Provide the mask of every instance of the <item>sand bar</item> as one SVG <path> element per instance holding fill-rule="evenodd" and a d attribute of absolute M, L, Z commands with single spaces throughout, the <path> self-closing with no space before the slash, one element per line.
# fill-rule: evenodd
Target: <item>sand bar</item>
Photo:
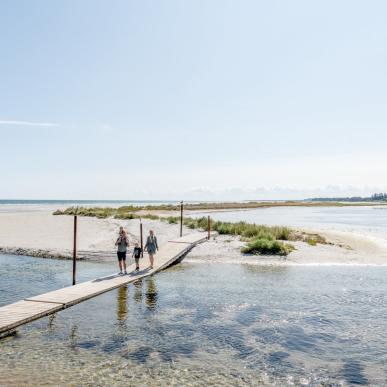
<path fill-rule="evenodd" d="M 239 238 L 230 236 L 218 236 L 207 244 L 198 246 L 195 250 L 188 254 L 186 259 L 191 262 L 225 262 L 234 263 L 296 265 L 301 264 L 348 264 L 387 265 L 387 248 L 380 241 L 373 237 L 349 232 L 313 229 L 304 231 L 315 232 L 327 238 L 333 244 L 312 246 L 302 242 L 293 242 L 296 248 L 286 259 L 280 257 L 248 256 L 240 254 L 240 249 L 243 245 Z M 12 254 L 49 257 L 72 258 L 73 216 L 52 216 L 52 209 L 46 209 L 30 211 L 0 212 L 0 252 Z M 129 234 L 129 238 L 133 242 L 139 239 L 139 220 L 98 219 L 89 217 L 79 217 L 78 222 L 78 257 L 82 259 L 102 261 L 112 261 L 116 260 L 114 243 L 119 226 L 124 226 Z M 179 225 L 144 219 L 143 222 L 145 235 L 152 228 L 155 232 L 161 245 L 179 236 Z M 190 234 L 192 230 L 184 228 L 184 234 Z"/>

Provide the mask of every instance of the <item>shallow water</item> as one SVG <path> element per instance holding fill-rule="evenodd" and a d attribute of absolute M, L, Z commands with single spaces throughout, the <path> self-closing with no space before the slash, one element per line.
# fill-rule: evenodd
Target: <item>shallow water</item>
<path fill-rule="evenodd" d="M 383 384 L 387 378 L 387 350 L 386 284 L 387 267 L 264 267 L 245 265 L 207 264 L 182 263 L 143 281 L 110 292 L 56 314 L 20 328 L 17 335 L 0 340 L 0 385 L 20 384 L 41 385 L 110 385 L 114 384 L 141 385 L 256 385 L 260 384 L 295 385 Z M 0 257 L 0 267 L 5 268 L 0 273 L 0 304 L 5 303 L 68 284 L 70 263 L 25 257 L 5 257 Z M 112 266 L 84 263 L 79 267 L 79 276 L 84 279 L 111 271 Z M 27 267 L 29 275 L 23 276 L 21 288 L 15 284 L 17 277 L 9 275 L 22 267 Z"/>
<path fill-rule="evenodd" d="M 243 221 L 260 224 L 289 226 L 331 230 L 346 231 L 376 237 L 387 243 L 387 207 L 375 206 L 369 207 L 281 207 L 263 208 L 245 211 L 215 212 L 211 213 L 201 212 L 194 215 L 195 216 L 211 215 L 212 219 L 224 221 Z"/>
<path fill-rule="evenodd" d="M 10 255 L 0 255 L 0 306 L 31 296 L 40 294 L 66 286 L 71 285 L 72 279 L 72 261 L 68 260 L 44 259 L 40 259 L 32 257 Z M 114 263 L 100 263 L 77 261 L 76 272 L 77 282 L 82 282 L 112 273 L 116 269 Z"/>

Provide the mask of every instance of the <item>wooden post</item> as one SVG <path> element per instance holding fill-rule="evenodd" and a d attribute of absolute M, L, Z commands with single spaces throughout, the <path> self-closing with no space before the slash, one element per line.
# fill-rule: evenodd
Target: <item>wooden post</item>
<path fill-rule="evenodd" d="M 72 284 L 75 285 L 76 283 L 76 265 L 77 247 L 77 215 L 75 215 L 74 218 L 74 226 L 73 245 L 73 277 Z"/>
<path fill-rule="evenodd" d="M 208 240 L 210 240 L 211 232 L 211 219 L 209 215 L 208 217 Z"/>
<path fill-rule="evenodd" d="M 182 237 L 183 233 L 183 201 L 181 201 L 180 206 L 180 237 Z"/>
<path fill-rule="evenodd" d="M 143 226 L 141 218 L 140 219 L 140 241 L 141 253 L 141 257 L 143 257 Z"/>

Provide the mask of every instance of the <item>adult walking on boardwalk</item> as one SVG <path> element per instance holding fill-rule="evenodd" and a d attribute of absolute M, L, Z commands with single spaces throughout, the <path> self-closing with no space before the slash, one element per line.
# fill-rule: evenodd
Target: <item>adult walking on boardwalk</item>
<path fill-rule="evenodd" d="M 119 263 L 119 266 L 120 270 L 119 275 L 127 274 L 126 267 L 126 256 L 127 248 L 129 245 L 129 241 L 127 237 L 126 233 L 123 227 L 121 226 L 119 230 L 119 235 L 115 244 L 117 247 L 117 255 Z"/>
<path fill-rule="evenodd" d="M 150 263 L 150 269 L 153 269 L 154 261 L 154 255 L 158 249 L 157 237 L 154 234 L 153 230 L 151 230 L 149 231 L 149 235 L 147 238 L 144 250 L 145 250 L 148 252 Z"/>

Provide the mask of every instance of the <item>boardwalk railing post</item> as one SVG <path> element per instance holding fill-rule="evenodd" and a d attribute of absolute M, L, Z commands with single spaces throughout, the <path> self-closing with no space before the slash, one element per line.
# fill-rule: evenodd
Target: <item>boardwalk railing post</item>
<path fill-rule="evenodd" d="M 141 257 L 143 257 L 143 226 L 141 218 L 140 219 L 140 241 L 141 253 Z"/>
<path fill-rule="evenodd" d="M 76 265 L 77 247 L 77 215 L 74 215 L 74 226 L 73 245 L 73 273 L 72 284 L 75 285 L 76 283 Z"/>
<path fill-rule="evenodd" d="M 183 201 L 181 201 L 180 206 L 180 237 L 182 237 L 183 233 Z"/>
<path fill-rule="evenodd" d="M 208 217 L 208 240 L 210 240 L 211 230 L 211 219 L 209 215 Z"/>

